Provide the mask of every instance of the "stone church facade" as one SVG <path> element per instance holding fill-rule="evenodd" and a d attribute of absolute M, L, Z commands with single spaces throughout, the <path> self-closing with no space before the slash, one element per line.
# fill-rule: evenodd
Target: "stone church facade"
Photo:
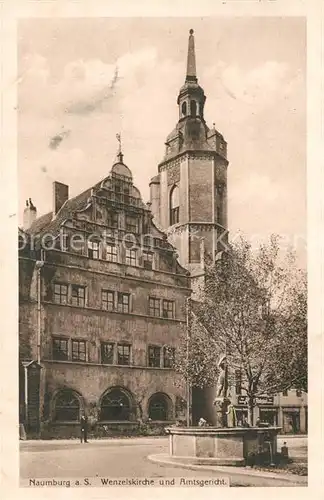
<path fill-rule="evenodd" d="M 190 271 L 192 290 L 202 281 L 204 261 L 207 256 L 214 260 L 217 254 L 223 250 L 227 240 L 227 144 L 221 133 L 213 126 L 209 128 L 204 117 L 204 109 L 206 98 L 203 88 L 198 84 L 193 30 L 191 30 L 189 38 L 186 76 L 184 84 L 180 89 L 177 100 L 179 118 L 175 127 L 166 140 L 165 156 L 158 166 L 158 174 L 150 181 L 151 206 L 155 221 L 167 233 L 169 241 L 177 247 L 181 264 Z"/>

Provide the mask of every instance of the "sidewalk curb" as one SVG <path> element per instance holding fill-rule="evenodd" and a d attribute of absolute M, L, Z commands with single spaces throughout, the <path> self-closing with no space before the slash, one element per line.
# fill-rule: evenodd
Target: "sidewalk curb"
<path fill-rule="evenodd" d="M 139 442 L 151 441 L 151 438 L 157 441 L 162 439 L 166 439 L 167 436 L 145 436 L 141 437 L 132 437 L 128 438 L 118 437 L 109 437 L 93 439 L 90 437 L 88 437 L 89 443 L 98 445 L 102 444 L 113 443 L 125 443 L 136 442 L 136 444 Z M 18 443 L 26 445 L 30 444 L 38 446 L 36 445 L 49 445 L 80 444 L 80 438 L 72 438 L 70 439 L 28 439 L 24 440 L 20 439 Z"/>
<path fill-rule="evenodd" d="M 240 467 L 211 466 L 197 465 L 173 461 L 169 455 L 165 454 L 154 454 L 149 456 L 146 458 L 152 462 L 167 465 L 194 470 L 204 470 L 209 472 L 220 473 L 231 475 L 239 475 L 249 477 L 254 477 L 282 481 L 288 483 L 287 486 L 291 483 L 301 486 L 307 486 L 308 478 L 307 476 L 302 476 L 283 474 L 275 474 L 253 470 Z"/>

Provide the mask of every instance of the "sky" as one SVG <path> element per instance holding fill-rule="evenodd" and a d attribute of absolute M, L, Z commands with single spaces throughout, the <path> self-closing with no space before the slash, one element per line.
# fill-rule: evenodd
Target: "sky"
<path fill-rule="evenodd" d="M 177 98 L 179 90 L 184 83 L 189 29 L 194 28 L 198 79 L 206 94 L 205 118 L 210 128 L 214 122 L 228 143 L 228 195 L 229 229 L 233 240 L 240 232 L 253 242 L 266 241 L 273 232 L 281 235 L 283 247 L 293 246 L 297 253 L 299 266 L 306 267 L 306 26 L 303 18 L 208 18 L 74 18 L 20 20 L 18 31 L 18 164 L 20 223 L 26 199 L 31 197 L 39 215 L 52 210 L 52 182 L 56 180 L 68 184 L 72 197 L 107 176 L 115 160 L 118 147 L 116 134 L 121 133 L 125 162 L 133 173 L 134 183 L 140 190 L 144 201 L 149 201 L 149 181 L 157 172 L 157 165 L 163 160 L 165 139 L 173 129 L 178 119 Z"/>

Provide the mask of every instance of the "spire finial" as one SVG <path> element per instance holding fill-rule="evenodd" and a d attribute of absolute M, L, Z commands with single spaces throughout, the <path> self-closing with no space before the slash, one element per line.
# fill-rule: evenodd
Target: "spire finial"
<path fill-rule="evenodd" d="M 194 38 L 193 33 L 194 35 L 194 30 L 190 28 L 189 35 L 188 47 L 187 66 L 186 81 L 190 81 L 197 82 L 196 71 L 195 49 Z"/>
<path fill-rule="evenodd" d="M 117 133 L 116 136 L 117 139 L 119 144 L 117 156 L 120 163 L 124 162 L 123 161 L 122 145 L 121 134 L 121 133 Z"/>

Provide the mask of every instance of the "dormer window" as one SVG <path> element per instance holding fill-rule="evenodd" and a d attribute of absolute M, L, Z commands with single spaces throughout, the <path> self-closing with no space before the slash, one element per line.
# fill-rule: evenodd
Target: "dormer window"
<path fill-rule="evenodd" d="M 108 227 L 117 228 L 118 226 L 118 214 L 115 212 L 108 212 L 107 217 L 107 225 Z"/>
<path fill-rule="evenodd" d="M 138 218 L 129 216 L 126 216 L 126 231 L 130 233 L 138 233 L 138 229 L 139 223 Z"/>
<path fill-rule="evenodd" d="M 176 184 L 171 190 L 170 195 L 170 225 L 173 225 L 179 223 L 179 208 L 180 202 L 179 197 L 180 199 L 179 192 L 179 188 Z"/>

